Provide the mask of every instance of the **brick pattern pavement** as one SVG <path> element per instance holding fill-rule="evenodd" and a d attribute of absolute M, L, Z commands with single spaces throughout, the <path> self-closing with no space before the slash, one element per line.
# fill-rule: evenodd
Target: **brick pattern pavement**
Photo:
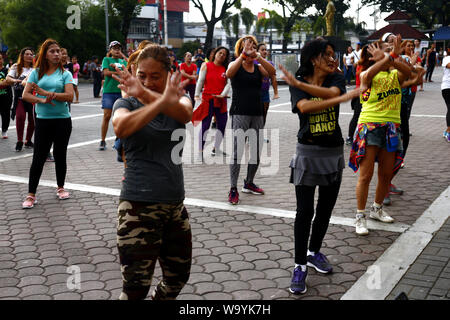
<path fill-rule="evenodd" d="M 420 255 L 411 267 L 399 282 L 388 297 L 388 299 L 394 299 L 399 293 L 403 292 L 407 295 L 409 299 L 420 300 L 446 300 L 450 299 L 450 217 L 443 226 L 435 235 L 432 240 Z"/>
<path fill-rule="evenodd" d="M 189 206 L 193 238 L 193 262 L 190 279 L 178 299 L 338 299 L 395 240 L 399 234 L 375 230 L 367 237 L 356 237 L 352 227 L 330 225 L 322 251 L 334 266 L 334 274 L 323 275 L 310 268 L 307 281 L 308 291 L 304 296 L 294 296 L 288 292 L 293 266 L 293 219 L 282 218 Z M 72 193 L 72 198 L 64 201 L 57 200 L 53 188 L 40 187 L 40 204 L 30 210 L 17 209 L 20 197 L 26 189 L 26 184 L 0 183 L 0 192 L 5 196 L 0 199 L 0 213 L 5 219 L 0 219 L 0 299 L 118 299 L 122 284 L 116 246 L 116 197 L 77 191 Z M 69 290 L 66 283 L 70 275 L 66 268 L 76 264 L 81 270 L 81 290 Z M 161 278 L 161 269 L 157 266 L 153 282 L 155 285 Z"/>

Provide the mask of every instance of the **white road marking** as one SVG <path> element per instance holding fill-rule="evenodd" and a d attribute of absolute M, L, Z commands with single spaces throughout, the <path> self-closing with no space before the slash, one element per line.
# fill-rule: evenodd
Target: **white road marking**
<path fill-rule="evenodd" d="M 435 232 L 439 230 L 445 222 L 450 216 L 449 204 L 450 198 L 450 187 L 448 187 L 415 222 L 412 227 L 398 237 L 394 243 L 384 252 L 372 266 L 371 271 L 364 274 L 357 281 L 341 298 L 343 300 L 379 300 L 386 299 L 423 250 L 433 238 Z M 373 270 L 376 270 L 381 279 L 376 279 Z M 374 287 L 374 281 L 380 282 L 379 288 Z"/>
<path fill-rule="evenodd" d="M 296 213 L 293 211 L 271 208 L 260 207 L 248 205 L 232 205 L 228 203 L 191 198 L 185 198 L 184 203 L 186 205 L 211 208 L 223 210 L 236 211 L 285 218 L 295 219 Z M 74 190 L 116 196 L 120 196 L 120 189 L 101 187 L 81 184 L 65 183 L 65 188 L 69 190 Z M 385 224 L 374 221 L 368 221 L 368 227 L 372 230 L 380 230 L 401 233 L 408 229 L 411 226 L 399 223 L 389 224 Z M 354 219 L 352 218 L 339 217 L 331 216 L 330 224 L 349 226 L 354 227 Z M 28 178 L 0 174 L 0 180 L 19 183 L 28 183 Z M 56 186 L 56 181 L 41 180 L 39 185 L 50 187 Z"/>
<path fill-rule="evenodd" d="M 89 118 L 91 118 L 103 116 L 103 114 L 96 114 L 92 115 L 88 115 L 76 117 L 71 117 L 72 121 L 81 120 Z M 16 126 L 11 126 L 7 129 L 9 130 L 12 129 L 16 129 Z"/>
<path fill-rule="evenodd" d="M 97 139 L 95 140 L 87 141 L 73 144 L 68 146 L 67 148 L 70 149 L 88 145 L 96 143 L 98 143 L 102 140 L 101 139 Z M 33 156 L 33 153 L 27 153 L 27 154 L 19 156 L 12 157 L 0 159 L 0 163 L 2 162 L 6 162 L 12 160 L 16 160 L 31 157 Z M 117 137 L 109 137 L 105 139 L 106 141 L 113 140 Z"/>

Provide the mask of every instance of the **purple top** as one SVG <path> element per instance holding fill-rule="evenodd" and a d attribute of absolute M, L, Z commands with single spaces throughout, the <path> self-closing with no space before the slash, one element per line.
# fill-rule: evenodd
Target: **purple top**
<path fill-rule="evenodd" d="M 270 87 L 270 78 L 268 77 L 263 77 L 261 89 L 261 91 L 268 91 Z M 273 67 L 274 65 L 274 63 L 270 61 L 268 61 Z M 256 60 L 254 61 L 255 65 L 258 65 L 258 63 Z"/>

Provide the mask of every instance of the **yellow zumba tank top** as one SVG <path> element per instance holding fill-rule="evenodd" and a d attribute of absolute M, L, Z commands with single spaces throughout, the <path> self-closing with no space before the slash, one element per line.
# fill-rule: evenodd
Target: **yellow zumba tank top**
<path fill-rule="evenodd" d="M 389 72 L 385 71 L 381 71 L 372 79 L 370 91 L 361 95 L 362 110 L 357 124 L 366 123 L 387 123 L 385 122 L 401 123 L 400 119 L 401 99 L 402 94 L 400 85 L 398 79 L 398 71 L 395 69 Z"/>

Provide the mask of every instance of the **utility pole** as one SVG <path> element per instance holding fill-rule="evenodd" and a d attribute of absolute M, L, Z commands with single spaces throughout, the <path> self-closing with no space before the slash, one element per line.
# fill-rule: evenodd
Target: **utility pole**
<path fill-rule="evenodd" d="M 105 18 L 106 36 L 106 44 L 107 52 L 109 48 L 108 47 L 110 42 L 109 35 L 109 29 L 108 12 L 108 0 L 105 0 Z"/>
<path fill-rule="evenodd" d="M 359 14 L 362 7 L 361 8 L 360 3 L 358 3 L 358 6 L 356 10 L 357 12 L 357 26 L 359 23 Z"/>
<path fill-rule="evenodd" d="M 164 41 L 166 48 L 168 45 L 168 35 L 167 18 L 167 0 L 164 0 Z"/>

